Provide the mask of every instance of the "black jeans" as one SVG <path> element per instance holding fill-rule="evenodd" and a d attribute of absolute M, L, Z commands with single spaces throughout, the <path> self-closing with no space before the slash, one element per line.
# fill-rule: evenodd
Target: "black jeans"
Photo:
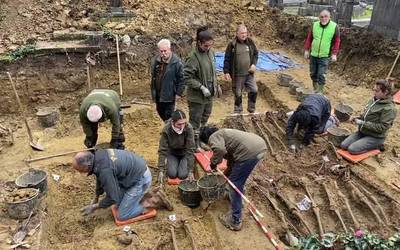
<path fill-rule="evenodd" d="M 156 108 L 158 113 L 160 117 L 164 122 L 171 118 L 172 113 L 175 109 L 175 102 L 156 102 Z"/>
<path fill-rule="evenodd" d="M 326 79 L 326 71 L 327 71 L 330 60 L 330 58 L 329 57 L 321 58 L 310 56 L 310 76 L 313 82 L 314 91 L 315 90 L 319 91 L 318 87 L 321 88 L 321 86 L 325 85 Z"/>

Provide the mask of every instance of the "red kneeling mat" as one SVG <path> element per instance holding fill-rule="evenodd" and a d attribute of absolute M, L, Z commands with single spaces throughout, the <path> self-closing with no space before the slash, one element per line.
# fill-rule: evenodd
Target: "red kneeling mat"
<path fill-rule="evenodd" d="M 170 185 L 179 185 L 182 180 L 178 178 L 173 179 L 169 178 L 168 177 L 167 183 Z"/>
<path fill-rule="evenodd" d="M 197 161 L 200 165 L 206 172 L 210 172 L 211 171 L 210 164 L 210 160 L 213 154 L 213 152 L 211 151 L 206 151 L 202 152 L 194 153 L 195 157 Z M 227 161 L 226 159 L 222 159 L 224 160 L 216 167 L 222 171 L 226 170 L 227 168 Z"/>
<path fill-rule="evenodd" d="M 400 89 L 393 97 L 393 101 L 397 104 L 400 104 Z"/>
<path fill-rule="evenodd" d="M 119 226 L 130 224 L 139 221 L 144 220 L 155 217 L 157 213 L 156 209 L 153 209 L 144 214 L 138 216 L 124 221 L 121 221 L 117 219 L 118 217 L 118 213 L 117 209 L 115 205 L 112 205 L 111 207 L 111 211 L 116 225 Z"/>
<path fill-rule="evenodd" d="M 343 157 L 347 160 L 353 163 L 357 163 L 363 160 L 368 158 L 368 157 L 376 155 L 380 153 L 380 150 L 377 149 L 371 150 L 362 154 L 355 155 L 351 154 L 347 151 L 342 149 L 337 149 L 337 153 Z"/>

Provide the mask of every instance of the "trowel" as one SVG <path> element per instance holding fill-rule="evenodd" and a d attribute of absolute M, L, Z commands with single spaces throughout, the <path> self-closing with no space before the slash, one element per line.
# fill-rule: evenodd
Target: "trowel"
<path fill-rule="evenodd" d="M 29 215 L 29 216 L 26 221 L 18 230 L 13 236 L 12 241 L 13 244 L 18 244 L 22 243 L 28 233 L 27 228 L 28 225 L 30 221 L 31 217 L 33 213 L 33 210 L 32 210 Z"/>
<path fill-rule="evenodd" d="M 28 133 L 30 146 L 34 149 L 39 151 L 43 151 L 44 149 L 44 147 L 37 143 L 35 143 L 33 142 L 33 138 L 30 127 L 29 126 L 23 107 L 16 89 L 15 85 L 9 72 L 7 72 L 7 74 L 9 78 L 11 84 L 16 97 L 19 108 L 23 116 L 25 125 Z"/>

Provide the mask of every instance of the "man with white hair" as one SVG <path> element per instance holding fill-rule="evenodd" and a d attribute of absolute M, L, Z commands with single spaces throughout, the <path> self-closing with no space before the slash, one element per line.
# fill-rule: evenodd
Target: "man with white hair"
<path fill-rule="evenodd" d="M 317 92 L 323 93 L 324 86 L 326 81 L 326 73 L 330 60 L 334 62 L 337 60 L 337 55 L 339 51 L 340 43 L 340 34 L 338 26 L 335 22 L 330 19 L 330 12 L 327 10 L 322 10 L 319 15 L 319 21 L 314 22 L 307 36 L 304 47 L 305 51 L 303 56 L 307 59 L 310 59 L 310 76 L 312 80 L 314 90 Z"/>
<path fill-rule="evenodd" d="M 242 93 L 245 88 L 248 92 L 248 104 L 247 109 L 249 113 L 254 113 L 255 109 L 258 90 L 254 75 L 258 58 L 258 51 L 256 46 L 252 39 L 248 37 L 248 32 L 245 25 L 241 24 L 237 29 L 236 36 L 228 45 L 226 49 L 224 61 L 224 68 L 223 68 L 225 80 L 232 81 L 232 89 L 235 96 L 234 107 L 234 113 L 240 113 L 243 111 L 242 102 Z"/>
<path fill-rule="evenodd" d="M 155 102 L 157 111 L 160 117 L 164 122 L 170 119 L 171 115 L 175 108 L 175 103 L 183 94 L 184 89 L 183 74 L 183 66 L 180 58 L 171 51 L 171 42 L 167 39 L 163 39 L 158 42 L 158 55 L 152 59 L 151 68 L 151 92 L 153 101 Z"/>
<path fill-rule="evenodd" d="M 103 122 L 109 119 L 112 125 L 112 129 L 110 147 L 118 149 L 124 149 L 123 143 L 125 139 L 122 129 L 123 114 L 121 108 L 121 104 L 119 96 L 115 91 L 107 89 L 96 89 L 91 91 L 88 96 L 84 98 L 80 107 L 80 121 L 86 136 L 84 143 L 86 147 L 90 148 L 96 145 L 98 137 L 98 123 Z"/>

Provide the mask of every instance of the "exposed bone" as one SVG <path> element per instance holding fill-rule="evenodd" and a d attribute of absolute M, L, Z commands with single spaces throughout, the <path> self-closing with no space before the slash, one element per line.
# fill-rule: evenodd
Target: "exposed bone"
<path fill-rule="evenodd" d="M 338 186 L 336 181 L 334 181 L 334 185 L 336 190 L 338 194 L 343 200 L 349 213 L 356 228 L 357 229 L 361 228 L 360 227 L 360 225 L 358 221 L 355 217 L 352 211 L 351 207 L 349 203 L 349 201 L 346 196 L 342 193 Z"/>
<path fill-rule="evenodd" d="M 191 241 L 192 249 L 193 250 L 197 250 L 197 249 L 193 235 L 191 228 L 188 221 L 184 219 L 183 224 L 185 231 L 188 235 Z"/>
<path fill-rule="evenodd" d="M 350 181 L 349 182 L 348 180 L 347 185 L 350 189 L 354 199 L 357 199 L 366 205 L 371 211 L 374 215 L 376 219 L 380 224 L 384 224 L 384 223 L 377 212 L 376 211 L 368 200 L 366 196 Z"/>
<path fill-rule="evenodd" d="M 267 113 L 266 115 L 266 119 L 267 117 L 271 122 L 272 120 L 272 122 L 279 131 L 284 135 L 286 134 L 284 130 L 276 121 L 272 115 Z"/>
<path fill-rule="evenodd" d="M 252 118 L 253 119 L 251 119 L 254 125 L 257 127 L 265 141 L 267 142 L 268 146 L 269 147 L 271 151 L 271 155 L 274 156 L 275 156 L 276 153 L 275 152 L 268 137 L 268 135 L 266 135 L 259 125 L 256 120 Z"/>
<path fill-rule="evenodd" d="M 178 250 L 179 249 L 177 245 L 177 242 L 175 233 L 174 226 L 171 226 L 170 228 L 172 240 L 174 248 L 174 250 Z"/>
<path fill-rule="evenodd" d="M 300 183 L 303 187 L 312 203 L 312 208 L 317 220 L 320 234 L 320 236 L 321 238 L 324 233 L 324 231 L 320 215 L 320 211 L 319 208 L 313 199 L 311 193 L 309 189 L 305 183 L 306 182 L 304 182 L 300 180 Z"/>
<path fill-rule="evenodd" d="M 346 233 L 348 232 L 347 228 L 345 224 L 338 208 L 338 206 L 336 202 L 333 198 L 331 193 L 328 190 L 328 188 L 325 182 L 322 183 L 322 184 L 327 195 L 329 202 L 330 206 L 330 210 L 334 212 L 339 219 L 340 223 L 341 223 L 342 227 Z"/>
<path fill-rule="evenodd" d="M 277 191 L 276 194 L 282 201 L 292 214 L 304 225 L 307 230 L 309 234 L 312 234 L 312 231 L 310 227 L 302 217 L 301 215 L 295 206 L 285 197 L 284 196 L 280 191 Z"/>
<path fill-rule="evenodd" d="M 385 224 L 388 224 L 388 219 L 382 207 L 378 201 L 375 196 L 364 187 L 361 185 L 359 185 L 360 188 L 362 192 L 364 192 L 365 195 L 378 207 L 379 211 L 381 214 L 385 222 Z"/>
<path fill-rule="evenodd" d="M 286 146 L 279 137 L 274 134 L 264 123 L 261 123 L 264 129 L 267 130 L 268 133 L 271 134 L 272 138 L 273 137 L 282 145 L 283 149 L 286 149 Z"/>

